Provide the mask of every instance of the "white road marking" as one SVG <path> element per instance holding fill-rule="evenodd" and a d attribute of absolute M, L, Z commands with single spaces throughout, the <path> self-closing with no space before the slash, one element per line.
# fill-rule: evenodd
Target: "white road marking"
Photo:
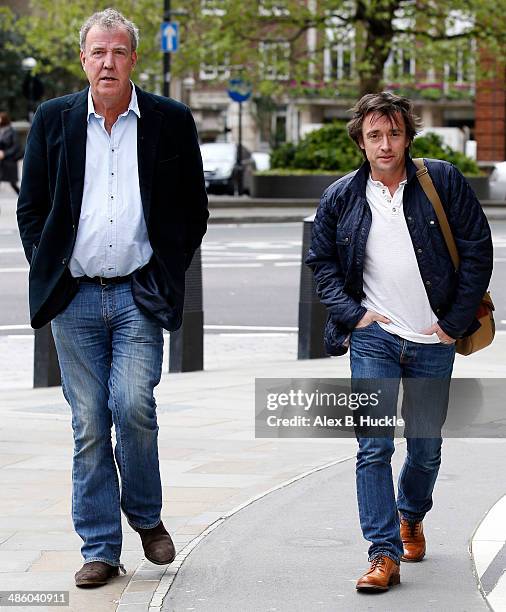
<path fill-rule="evenodd" d="M 0 331 L 12 331 L 28 329 L 32 329 L 30 325 L 24 324 L 15 324 L 11 325 L 0 325 Z"/>
<path fill-rule="evenodd" d="M 221 330 L 258 331 L 281 332 L 297 332 L 299 327 L 283 326 L 261 326 L 239 325 L 204 325 L 204 329 L 209 330 Z"/>
<path fill-rule="evenodd" d="M 201 268 L 254 268 L 263 267 L 263 264 L 259 263 L 204 263 Z"/>
<path fill-rule="evenodd" d="M 251 337 L 253 336 L 257 338 L 260 337 L 267 337 L 271 338 L 276 337 L 284 337 L 290 334 L 284 333 L 279 332 L 271 333 L 257 332 L 253 333 L 240 333 L 232 332 L 234 333 L 220 334 L 218 335 L 229 337 Z"/>
<path fill-rule="evenodd" d="M 283 267 L 298 266 L 302 265 L 300 261 L 294 261 L 292 262 L 276 262 L 275 261 L 274 266 L 279 267 Z"/>
<path fill-rule="evenodd" d="M 15 247 L 17 248 L 0 248 L 0 254 L 19 253 L 24 253 L 24 252 L 23 248 L 19 247 Z"/>
<path fill-rule="evenodd" d="M 26 272 L 30 271 L 28 267 L 9 267 L 7 268 L 0 268 L 0 273 L 17 273 Z"/>

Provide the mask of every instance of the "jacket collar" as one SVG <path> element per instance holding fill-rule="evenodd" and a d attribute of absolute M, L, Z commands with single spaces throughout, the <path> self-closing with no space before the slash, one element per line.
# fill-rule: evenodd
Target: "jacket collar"
<path fill-rule="evenodd" d="M 69 184 L 72 214 L 75 227 L 79 219 L 84 185 L 84 175 L 86 152 L 87 122 L 87 105 L 88 87 L 73 96 L 69 100 L 68 107 L 61 112 L 66 165 Z"/>

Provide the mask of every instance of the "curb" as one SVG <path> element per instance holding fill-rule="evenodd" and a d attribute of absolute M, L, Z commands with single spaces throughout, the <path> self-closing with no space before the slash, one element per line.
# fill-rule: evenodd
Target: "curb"
<path fill-rule="evenodd" d="M 162 612 L 163 602 L 175 579 L 179 570 L 186 559 L 202 540 L 220 526 L 224 521 L 248 506 L 272 493 L 284 488 L 312 474 L 356 458 L 355 454 L 325 464 L 304 472 L 273 487 L 233 508 L 211 524 L 198 536 L 188 543 L 177 555 L 174 561 L 162 574 L 158 586 L 155 590 L 149 591 L 152 595 L 150 601 L 136 602 L 140 607 L 134 612 Z M 141 576 L 148 571 L 152 571 L 154 566 L 146 561 L 143 561 L 134 572 L 120 599 L 116 612 L 131 612 L 131 606 L 133 602 L 124 597 L 130 584 L 138 580 L 146 580 Z M 406 440 L 398 440 L 396 446 L 404 444 Z"/>
<path fill-rule="evenodd" d="M 506 495 L 504 495 L 489 510 L 478 525 L 471 539 L 469 550 L 473 563 L 473 567 L 480 591 L 490 609 L 496 612 L 506 612 Z"/>
<path fill-rule="evenodd" d="M 175 559 L 166 569 L 162 570 L 158 585 L 155 589 L 141 594 L 145 596 L 145 601 L 134 602 L 139 606 L 138 612 L 161 612 L 164 598 L 165 598 L 182 564 L 203 539 L 217 528 L 227 519 L 246 507 L 272 493 L 288 486 L 314 473 L 355 458 L 355 454 L 336 460 L 302 473 L 273 487 L 237 506 L 209 525 L 201 534 L 189 542 L 177 555 Z M 146 581 L 147 573 L 152 571 L 155 566 L 144 560 L 136 569 L 122 594 L 115 612 L 128 612 L 132 610 L 133 601 L 129 600 L 127 590 L 131 583 L 142 580 Z"/>
<path fill-rule="evenodd" d="M 265 223 L 285 223 L 302 222 L 307 215 L 307 212 L 298 214 L 289 214 L 277 216 L 272 215 L 238 216 L 240 215 L 234 216 L 225 214 L 219 215 L 214 215 L 212 211 L 208 223 L 211 224 L 242 224 Z"/>

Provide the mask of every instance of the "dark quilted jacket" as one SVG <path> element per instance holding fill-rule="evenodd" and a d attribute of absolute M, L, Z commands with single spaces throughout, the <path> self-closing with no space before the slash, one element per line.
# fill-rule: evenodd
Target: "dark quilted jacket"
<path fill-rule="evenodd" d="M 408 156 L 406 160 L 407 180 L 403 196 L 403 209 L 421 275 L 432 310 L 439 318 L 438 323 L 450 337 L 459 338 L 473 333 L 479 326 L 475 314 L 491 277 L 493 262 L 493 253 L 490 229 L 480 204 L 471 188 L 460 172 L 451 163 L 426 159 L 425 163 L 445 209 L 461 259 L 459 271 L 455 271 L 433 208 L 418 181 L 414 164 Z M 366 184 L 371 168 L 366 161 L 359 169 L 336 181 L 325 190 L 315 217 L 311 246 L 306 261 L 314 273 L 319 298 L 329 311 L 325 332 L 325 347 L 329 355 L 341 355 L 347 352 L 346 337 L 366 312 L 360 301 L 364 297 L 362 280 L 365 249 L 372 220 L 371 212 L 366 199 Z M 387 235 L 384 248 L 389 248 Z"/>

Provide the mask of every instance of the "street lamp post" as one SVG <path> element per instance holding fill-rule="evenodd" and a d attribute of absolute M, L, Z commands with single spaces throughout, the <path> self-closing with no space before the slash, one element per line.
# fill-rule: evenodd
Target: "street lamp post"
<path fill-rule="evenodd" d="M 28 112 L 28 119 L 31 124 L 34 111 L 34 104 L 37 96 L 35 90 L 36 82 L 32 74 L 33 69 L 36 67 L 37 63 L 36 59 L 32 57 L 28 57 L 23 59 L 21 63 L 23 71 L 26 72 L 23 84 L 23 94 L 27 100 Z"/>
<path fill-rule="evenodd" d="M 167 50 L 163 52 L 163 94 L 166 98 L 170 96 L 171 70 L 171 52 Z M 164 22 L 170 22 L 171 18 L 171 4 L 170 0 L 164 0 L 164 13 L 163 18 Z"/>

